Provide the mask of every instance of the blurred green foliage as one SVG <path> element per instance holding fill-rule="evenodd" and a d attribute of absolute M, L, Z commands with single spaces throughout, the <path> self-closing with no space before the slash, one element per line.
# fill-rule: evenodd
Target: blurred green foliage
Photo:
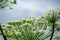
<path fill-rule="evenodd" d="M 11 6 L 14 4 L 16 4 L 16 0 L 0 0 L 0 8 L 10 7 L 12 10 Z"/>

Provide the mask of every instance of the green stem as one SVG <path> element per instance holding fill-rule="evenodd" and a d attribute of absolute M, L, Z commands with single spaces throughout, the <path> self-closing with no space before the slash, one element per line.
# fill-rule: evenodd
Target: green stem
<path fill-rule="evenodd" d="M 55 23 L 54 21 L 52 27 L 52 31 L 51 35 L 50 40 L 52 40 L 54 32 L 55 27 Z"/>
<path fill-rule="evenodd" d="M 7 40 L 6 36 L 4 34 L 0 23 L 0 30 L 4 39 L 5 40 Z"/>
<path fill-rule="evenodd" d="M 58 39 L 57 38 L 57 40 L 58 40 Z"/>

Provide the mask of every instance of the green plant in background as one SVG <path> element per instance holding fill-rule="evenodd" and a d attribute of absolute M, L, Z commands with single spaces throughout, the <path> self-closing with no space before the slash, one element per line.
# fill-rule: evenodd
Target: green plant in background
<path fill-rule="evenodd" d="M 52 30 L 52 33 L 50 38 L 50 40 L 52 40 L 55 28 L 57 28 L 59 30 L 58 27 L 56 27 L 56 22 L 58 22 L 58 20 L 60 19 L 60 9 L 57 8 L 57 9 L 53 9 L 53 10 L 51 10 L 47 13 L 46 18 L 49 24 L 51 24 L 52 28 L 51 30 Z M 57 26 L 59 26 L 57 25 Z"/>
<path fill-rule="evenodd" d="M 16 4 L 16 0 L 0 0 L 0 8 L 10 7 L 12 10 L 11 5 Z"/>

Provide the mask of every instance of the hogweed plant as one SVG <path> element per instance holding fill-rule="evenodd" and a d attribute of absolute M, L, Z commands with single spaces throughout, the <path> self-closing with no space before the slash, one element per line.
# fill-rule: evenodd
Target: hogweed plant
<path fill-rule="evenodd" d="M 8 22 L 4 24 L 1 24 L 2 29 L 5 36 L 6 36 L 7 40 L 49 40 L 50 37 L 50 40 L 54 39 L 55 40 L 55 39 L 59 40 L 60 38 L 60 36 L 56 36 L 56 33 L 60 31 L 60 26 L 59 28 L 60 24 L 57 23 L 57 21 L 58 21 L 60 16 L 60 12 L 59 9 L 57 10 L 52 10 L 49 12 L 48 13 L 46 16 L 44 16 L 37 18 L 25 18 L 20 20 L 12 21 Z M 1 31 L 0 33 L 1 35 Z M 52 32 L 52 33 L 51 34 L 51 32 Z"/>
<path fill-rule="evenodd" d="M 4 34 L 7 37 L 8 40 L 44 40 L 47 39 L 51 35 L 49 34 L 50 32 L 48 32 L 45 36 L 46 30 L 48 28 L 44 29 L 44 26 L 42 26 L 43 24 L 41 26 L 42 26 L 42 30 L 40 26 L 40 24 L 37 23 L 37 20 L 35 18 L 31 18 L 31 19 L 22 19 L 22 20 L 12 21 L 12 22 L 9 22 L 5 24 L 2 24 L 2 27 L 4 32 Z M 40 27 L 40 30 L 39 27 Z M 44 21 L 44 20 L 43 20 Z M 37 24 L 36 23 L 37 23 Z M 39 26 L 38 25 L 39 25 Z"/>
<path fill-rule="evenodd" d="M 50 40 L 52 40 L 54 33 L 55 28 L 59 28 L 57 27 L 56 26 L 56 21 L 57 23 L 60 18 L 60 9 L 57 8 L 57 9 L 50 10 L 47 14 L 46 16 L 46 20 L 47 20 L 49 25 L 50 23 L 52 27 L 51 31 L 52 29 L 52 31 L 51 35 Z M 57 24 L 57 26 L 58 26 L 58 25 Z"/>

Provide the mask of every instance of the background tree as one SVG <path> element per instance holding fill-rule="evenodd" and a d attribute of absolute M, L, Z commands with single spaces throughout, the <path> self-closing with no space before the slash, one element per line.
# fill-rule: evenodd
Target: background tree
<path fill-rule="evenodd" d="M 11 5 L 16 4 L 16 0 L 0 0 L 0 8 L 10 7 L 11 9 Z"/>

